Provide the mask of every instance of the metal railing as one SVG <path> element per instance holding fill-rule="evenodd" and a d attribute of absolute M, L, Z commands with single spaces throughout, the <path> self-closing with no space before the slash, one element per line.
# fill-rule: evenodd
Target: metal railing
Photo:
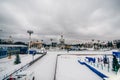
<path fill-rule="evenodd" d="M 13 72 L 2 79 L 3 80 L 7 80 L 10 76 L 15 74 L 16 73 L 20 72 L 26 69 L 33 64 L 47 54 L 45 53 L 43 54 L 39 57 L 25 65 L 18 69 Z"/>
<path fill-rule="evenodd" d="M 55 69 L 54 76 L 54 80 L 56 80 L 56 79 L 57 67 L 58 60 L 58 56 L 60 56 L 60 54 L 58 54 L 56 58 Z"/>

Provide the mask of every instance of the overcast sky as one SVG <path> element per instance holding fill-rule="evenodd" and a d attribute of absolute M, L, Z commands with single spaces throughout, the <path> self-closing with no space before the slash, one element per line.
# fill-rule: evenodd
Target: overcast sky
<path fill-rule="evenodd" d="M 63 34 L 66 39 L 85 40 L 89 40 L 94 39 L 99 40 L 97 39 L 104 40 L 109 40 L 120 39 L 120 0 L 0 0 L 0 38 L 4 38 L 5 39 L 9 37 L 10 35 L 15 40 L 19 41 L 23 40 L 24 41 L 28 40 L 29 36 L 28 38 L 27 30 L 33 30 L 35 34 L 32 34 L 32 39 L 39 40 L 43 39 L 44 40 L 48 40 L 51 38 L 55 39 L 53 40 L 58 40 L 59 37 L 60 39 L 60 34 Z"/>

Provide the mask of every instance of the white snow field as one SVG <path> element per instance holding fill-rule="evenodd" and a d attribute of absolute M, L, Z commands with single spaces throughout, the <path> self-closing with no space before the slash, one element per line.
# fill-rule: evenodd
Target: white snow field
<path fill-rule="evenodd" d="M 102 79 L 88 68 L 84 65 L 79 64 L 77 61 L 77 59 L 78 61 L 77 56 L 69 55 L 62 55 L 58 57 L 57 71 L 56 74 L 57 72 L 56 76 L 56 80 L 104 80 Z"/>
<path fill-rule="evenodd" d="M 14 64 L 15 58 L 16 58 L 14 54 L 11 58 L 12 59 L 8 59 L 8 57 L 0 59 L 0 80 L 1 80 L 6 76 L 18 69 L 25 65 L 26 64 L 33 60 L 33 56 L 31 55 L 25 54 L 27 55 L 20 55 L 21 63 L 17 65 Z M 39 55 L 35 55 L 34 58 L 35 59 L 42 55 L 43 54 L 37 54 Z"/>
<path fill-rule="evenodd" d="M 79 60 L 81 58 L 81 55 L 68 55 L 69 54 L 99 54 L 101 55 L 90 55 L 92 56 L 99 57 L 97 56 L 101 57 L 102 56 L 101 54 L 112 54 L 112 51 L 76 51 L 78 52 L 74 51 L 70 51 L 69 53 L 66 51 L 48 51 L 48 53 L 41 59 L 35 63 L 30 67 L 28 68 L 28 72 L 29 70 L 34 72 L 35 74 L 35 80 L 54 80 L 55 66 L 57 54 L 63 54 L 63 56 L 66 56 L 58 60 L 58 64 L 56 76 L 56 80 L 103 80 L 88 68 L 85 66 L 78 63 L 77 60 Z M 111 74 L 111 75 L 107 75 L 108 77 L 112 75 L 112 76 L 113 78 L 108 80 L 120 80 L 120 77 L 119 79 L 118 75 L 113 74 L 113 75 L 110 73 L 109 72 L 100 70 L 101 71 L 105 74 Z M 89 55 L 85 55 L 83 56 L 82 57 L 90 56 Z M 67 55 L 65 55 L 66 53 Z M 69 57 L 70 56 L 72 57 Z"/>
<path fill-rule="evenodd" d="M 54 78 L 55 66 L 57 54 L 61 53 L 60 54 L 63 52 L 48 52 L 44 57 L 32 65 L 32 66 L 27 69 L 29 71 L 33 71 L 35 74 L 35 80 L 53 80 Z"/>
<path fill-rule="evenodd" d="M 104 55 L 102 54 L 110 54 L 111 56 L 112 52 L 113 51 L 69 51 L 71 52 L 63 51 L 48 51 L 47 54 L 36 62 L 27 69 L 29 71 L 33 71 L 35 74 L 35 80 L 54 80 L 55 69 L 56 63 L 57 54 L 64 54 L 60 56 L 59 56 L 57 65 L 56 76 L 56 80 L 103 80 L 93 72 L 86 67 L 86 66 L 79 64 L 77 60 L 78 60 L 82 57 L 91 56 L 100 57 Z M 6 73 L 7 75 L 8 71 L 13 71 L 17 68 L 18 68 L 22 66 L 22 64 L 17 65 L 13 65 L 13 63 L 14 59 L 10 61 L 6 61 L 9 59 L 5 58 L 3 59 L 5 60 L 0 59 L 0 68 L 1 70 L 0 75 L 2 78 L 1 74 L 2 73 L 2 75 L 5 75 Z M 94 68 L 98 69 L 101 72 L 108 76 L 108 77 L 112 77 L 112 78 L 108 80 L 120 80 L 119 73 L 117 75 L 111 71 L 112 72 L 108 72 L 108 71 L 104 69 L 102 70 L 96 67 Z M 30 61 L 31 59 L 32 61 L 32 57 L 31 54 L 29 58 L 27 55 L 27 57 L 23 55 L 23 56 L 20 57 L 25 58 L 21 61 L 24 63 L 23 65 Z M 98 55 L 92 55 L 90 54 L 100 54 Z M 3 70 L 5 70 L 4 74 L 1 72 L 3 72 Z M 85 55 L 79 55 L 81 54 L 87 54 Z M 11 65 L 13 66 L 8 66 Z M 70 55 L 71 54 L 73 55 Z M 88 55 L 89 54 L 91 55 Z M 36 56 L 37 58 L 37 55 Z"/>
<path fill-rule="evenodd" d="M 87 51 L 87 53 L 86 52 L 86 51 L 84 52 L 79 51 L 81 52 L 75 52 L 75 51 L 67 53 L 67 51 L 53 51 L 49 52 L 48 50 L 48 52 L 45 56 L 30 67 L 26 70 L 31 71 L 33 71 L 35 74 L 35 79 L 38 80 L 52 80 L 54 79 L 55 67 L 56 60 L 57 54 L 80 54 L 80 53 L 84 54 L 92 54 L 94 53 L 94 54 L 97 52 L 92 52 L 90 53 Z M 86 77 L 89 77 L 90 74 L 92 74 L 91 79 L 92 80 L 93 80 L 93 78 L 96 80 L 101 80 L 101 78 L 91 71 L 85 66 L 79 64 L 77 61 L 78 58 L 76 58 L 76 60 L 73 58 L 71 58 L 70 61 L 71 61 L 70 64 L 67 60 L 65 63 L 68 63 L 68 65 L 64 64 L 61 64 L 61 61 L 60 63 L 60 65 L 57 71 L 57 77 L 56 80 L 61 80 L 65 80 L 65 79 L 64 79 L 60 79 L 63 77 L 60 78 L 60 76 L 58 76 L 59 74 L 59 68 L 63 70 L 61 71 L 67 71 L 65 72 L 68 73 L 68 79 L 66 77 L 66 79 L 67 80 L 72 80 L 83 79 L 87 80 L 90 79 Z M 73 70 L 70 68 L 68 68 L 72 70 L 72 71 L 71 72 L 76 74 L 72 74 L 72 77 L 73 75 L 75 79 L 69 79 L 70 78 L 71 78 L 70 72 L 67 72 L 68 71 L 70 71 L 66 68 L 69 67 L 70 67 L 74 68 Z M 82 72 L 81 71 L 83 72 L 83 68 L 85 72 L 84 73 L 88 75 L 80 77 L 80 75 L 78 75 Z M 86 71 L 89 71 L 90 73 L 86 73 Z M 100 52 L 101 55 L 101 53 L 104 54 L 104 52 Z M 65 61 L 62 61 L 63 62 Z M 58 63 L 59 65 L 59 62 Z"/>

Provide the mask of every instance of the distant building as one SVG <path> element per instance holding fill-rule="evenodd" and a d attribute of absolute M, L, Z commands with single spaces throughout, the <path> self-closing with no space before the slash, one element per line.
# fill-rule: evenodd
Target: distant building
<path fill-rule="evenodd" d="M 115 44 L 120 42 L 120 40 L 113 40 L 114 45 Z"/>
<path fill-rule="evenodd" d="M 11 36 L 10 35 L 8 39 L 0 39 L 0 44 L 12 44 L 13 42 L 13 40 Z"/>
<path fill-rule="evenodd" d="M 119 44 L 120 42 L 120 40 L 113 40 L 113 47 L 116 48 L 117 48 L 117 44 Z"/>
<path fill-rule="evenodd" d="M 30 47 L 32 47 L 40 49 L 43 45 L 44 44 L 40 41 L 31 41 L 30 43 Z"/>
<path fill-rule="evenodd" d="M 52 42 L 52 47 L 57 47 L 57 42 Z"/>
<path fill-rule="evenodd" d="M 11 44 L 13 45 L 9 44 L 0 44 L 0 58 L 3 58 L 8 56 L 9 55 L 13 55 L 18 53 L 21 54 L 26 54 L 28 49 L 28 47 L 24 45 L 15 45 Z"/>
<path fill-rule="evenodd" d="M 59 48 L 61 49 L 65 49 L 65 38 L 64 40 L 63 35 L 61 35 L 61 38 L 59 40 Z"/>

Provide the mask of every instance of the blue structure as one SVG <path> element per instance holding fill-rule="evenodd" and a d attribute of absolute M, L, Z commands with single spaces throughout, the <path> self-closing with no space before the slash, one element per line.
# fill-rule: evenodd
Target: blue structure
<path fill-rule="evenodd" d="M 79 63 L 86 66 L 95 73 L 104 80 L 106 78 L 108 78 L 108 76 L 107 76 L 94 68 L 86 63 L 84 62 L 80 62 L 82 61 L 78 60 Z"/>
<path fill-rule="evenodd" d="M 0 49 L 0 58 L 6 57 L 7 55 L 7 50 L 3 49 Z"/>
<path fill-rule="evenodd" d="M 35 55 L 37 53 L 36 50 L 29 50 L 29 54 Z"/>
<path fill-rule="evenodd" d="M 95 63 L 96 59 L 91 57 L 86 57 L 87 60 L 88 58 L 88 62 L 92 62 Z"/>
<path fill-rule="evenodd" d="M 118 57 L 118 62 L 120 65 L 120 52 L 113 52 L 113 54 L 117 59 Z"/>
<path fill-rule="evenodd" d="M 22 54 L 26 54 L 28 49 L 28 47 L 24 45 L 0 45 L 0 58 L 2 58 L 7 57 L 9 53 L 14 54 L 18 53 Z"/>
<path fill-rule="evenodd" d="M 120 52 L 113 52 L 113 55 L 117 56 L 116 57 L 116 58 L 120 58 Z"/>

